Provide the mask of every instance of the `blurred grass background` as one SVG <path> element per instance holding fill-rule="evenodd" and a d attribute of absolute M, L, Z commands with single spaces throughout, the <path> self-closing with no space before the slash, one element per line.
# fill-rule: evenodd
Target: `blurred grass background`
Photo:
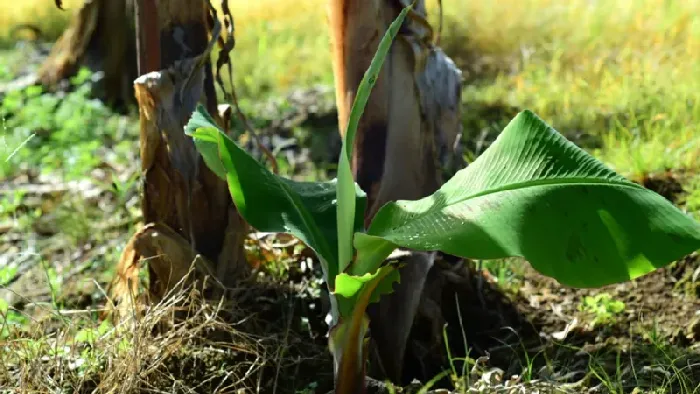
<path fill-rule="evenodd" d="M 512 114 L 503 108 L 530 108 L 559 130 L 569 135 L 579 133 L 592 135 L 599 141 L 590 147 L 591 151 L 617 170 L 632 176 L 669 167 L 696 170 L 700 168 L 700 134 L 697 123 L 700 117 L 700 0 L 669 1 L 665 0 L 517 0 L 485 1 L 443 0 L 444 18 L 442 45 L 464 71 L 465 135 L 470 136 L 492 129 L 500 131 Z M 326 17 L 326 0 L 232 0 L 230 4 L 235 18 L 237 43 L 234 56 L 235 80 L 241 95 L 251 100 L 283 94 L 293 88 L 319 84 L 332 85 L 332 78 Z M 55 39 L 82 1 L 65 0 L 66 11 L 57 10 L 51 1 L 24 0 L 0 2 L 0 42 L 9 45 L 13 27 L 21 23 L 32 23 L 41 27 L 49 40 Z M 437 26 L 437 0 L 429 2 L 431 21 Z"/>

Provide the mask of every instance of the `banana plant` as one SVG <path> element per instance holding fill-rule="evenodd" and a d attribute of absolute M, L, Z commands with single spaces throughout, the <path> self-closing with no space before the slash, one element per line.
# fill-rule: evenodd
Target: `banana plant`
<path fill-rule="evenodd" d="M 227 182 L 236 207 L 247 222 L 260 231 L 289 233 L 297 237 L 316 253 L 320 261 L 331 302 L 329 349 L 334 359 L 336 393 L 359 393 L 364 391 L 368 319 L 365 312 L 368 305 L 391 291 L 394 283 L 400 280 L 396 263 L 387 263 L 387 258 L 398 247 L 421 251 L 439 251 L 471 259 L 496 259 L 521 256 L 541 273 L 567 286 L 589 288 L 627 281 L 646 274 L 700 248 L 700 224 L 659 195 L 622 177 L 572 143 L 528 109 L 522 111 L 509 123 L 490 147 L 466 168 L 458 172 L 432 195 L 415 201 L 396 201 L 388 203 L 379 210 L 368 227 L 364 226 L 366 195 L 353 180 L 350 163 L 357 126 L 384 59 L 408 11 L 408 5 L 389 27 L 360 85 L 350 114 L 339 162 L 337 179 L 327 182 L 300 182 L 275 175 L 249 155 L 225 134 L 200 104 L 185 129 L 210 169 Z"/>

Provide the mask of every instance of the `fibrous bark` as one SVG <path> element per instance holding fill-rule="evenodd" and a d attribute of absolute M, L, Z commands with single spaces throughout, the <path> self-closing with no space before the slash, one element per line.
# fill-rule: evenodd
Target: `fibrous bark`
<path fill-rule="evenodd" d="M 134 83 L 141 121 L 140 146 L 143 184 L 142 209 L 146 227 L 135 235 L 126 248 L 119 263 L 113 289 L 116 299 L 129 307 L 133 293 L 140 262 L 145 259 L 149 268 L 149 294 L 153 302 L 161 299 L 179 281 L 186 275 L 196 259 L 194 279 L 206 275 L 218 282 L 217 293 L 208 295 L 221 295 L 220 290 L 231 287 L 239 280 L 248 276 L 250 267 L 246 263 L 243 246 L 247 226 L 234 207 L 226 183 L 215 175 L 206 165 L 194 146 L 192 139 L 184 134 L 184 128 L 198 103 L 202 102 L 219 121 L 209 55 L 207 18 L 208 14 L 207 1 L 170 0 L 158 2 L 159 50 L 142 52 L 146 56 L 160 52 L 160 63 L 166 68 L 140 76 Z"/>
<path fill-rule="evenodd" d="M 433 193 L 443 183 L 442 170 L 455 170 L 463 165 L 460 152 L 456 149 L 461 135 L 460 111 L 461 73 L 450 59 L 432 43 L 432 29 L 426 20 L 425 1 L 419 0 L 402 27 L 382 68 L 358 127 L 352 164 L 356 181 L 368 195 L 367 224 L 385 202 L 401 199 L 417 199 Z M 330 0 L 329 7 L 336 95 L 341 133 L 345 132 L 349 112 L 358 87 L 384 33 L 403 7 L 412 2 L 408 0 Z M 397 383 L 401 381 L 406 343 L 419 305 L 427 274 L 433 266 L 434 254 L 414 252 L 401 270 L 401 283 L 395 286 L 395 291 L 369 307 L 370 331 L 377 353 L 373 359 L 371 375 L 388 378 Z"/>

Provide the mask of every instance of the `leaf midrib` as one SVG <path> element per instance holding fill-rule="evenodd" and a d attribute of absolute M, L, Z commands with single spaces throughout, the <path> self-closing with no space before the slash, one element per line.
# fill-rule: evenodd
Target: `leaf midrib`
<path fill-rule="evenodd" d="M 299 214 L 305 226 L 310 229 L 315 241 L 326 250 L 322 255 L 333 259 L 329 244 L 323 234 L 319 234 L 318 226 L 314 220 L 310 217 L 307 209 L 302 210 L 298 208 L 297 203 L 307 208 L 301 201 L 299 201 L 291 191 L 291 186 L 280 180 L 274 173 L 273 176 L 278 183 L 281 184 L 286 195 L 292 202 L 293 207 Z M 309 225 L 309 222 L 313 223 L 313 227 Z M 327 262 L 327 264 L 331 264 L 331 262 Z"/>
<path fill-rule="evenodd" d="M 482 192 L 476 193 L 461 199 L 450 205 L 458 204 L 467 200 L 480 197 L 485 195 L 498 193 L 503 191 L 518 190 L 530 187 L 534 187 L 554 185 L 600 185 L 619 186 L 637 189 L 649 190 L 635 183 L 628 181 L 622 182 L 617 180 L 613 181 L 605 181 L 597 178 L 581 177 L 576 177 L 572 178 L 548 178 L 531 181 L 511 183 L 494 189 L 488 189 Z"/>
<path fill-rule="evenodd" d="M 610 181 L 586 177 L 575 177 L 573 178 L 565 178 L 543 179 L 531 181 L 512 183 L 497 188 L 485 190 L 481 192 L 475 193 L 439 207 L 435 205 L 429 209 L 411 218 L 398 227 L 403 227 L 408 222 L 416 218 L 430 214 L 437 210 L 442 210 L 448 207 L 456 205 L 472 199 L 487 195 L 494 194 L 501 192 L 520 190 L 532 187 L 554 186 L 575 185 L 612 186 L 618 186 L 632 189 L 645 190 L 653 193 L 654 192 L 630 181 L 622 182 L 618 180 Z M 381 235 L 369 232 L 370 235 L 380 236 Z M 389 233 L 394 232 L 397 227 L 394 227 Z M 401 202 L 397 201 L 395 204 Z"/>

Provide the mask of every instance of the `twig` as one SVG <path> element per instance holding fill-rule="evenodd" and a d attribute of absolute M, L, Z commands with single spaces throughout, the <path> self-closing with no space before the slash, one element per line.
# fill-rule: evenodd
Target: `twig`
<path fill-rule="evenodd" d="M 221 50 L 216 65 L 216 74 L 215 78 L 222 90 L 226 99 L 231 101 L 236 110 L 236 114 L 246 130 L 254 139 L 257 146 L 269 161 L 272 168 L 273 173 L 279 174 L 278 164 L 273 154 L 264 145 L 257 134 L 254 130 L 241 110 L 233 81 L 233 74 L 230 53 L 235 48 L 234 21 L 227 0 L 222 0 L 221 5 L 226 33 L 227 38 L 226 42 L 217 32 L 218 43 Z M 221 75 L 221 68 L 226 64 L 229 76 L 230 94 L 225 87 Z M 214 24 L 218 22 L 216 9 L 209 3 L 211 13 L 209 23 Z"/>

